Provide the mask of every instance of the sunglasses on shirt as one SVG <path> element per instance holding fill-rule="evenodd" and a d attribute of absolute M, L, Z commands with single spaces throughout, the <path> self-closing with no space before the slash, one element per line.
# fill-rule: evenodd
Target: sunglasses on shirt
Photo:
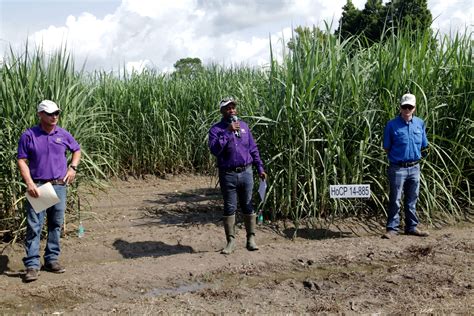
<path fill-rule="evenodd" d="M 410 110 L 414 109 L 414 106 L 407 104 L 403 105 L 401 105 L 400 108 L 405 110 L 409 109 L 407 110 Z"/>
<path fill-rule="evenodd" d="M 54 113 L 49 113 L 44 111 L 45 114 L 50 117 L 54 116 L 58 116 L 60 115 L 60 111 L 52 112 Z"/>

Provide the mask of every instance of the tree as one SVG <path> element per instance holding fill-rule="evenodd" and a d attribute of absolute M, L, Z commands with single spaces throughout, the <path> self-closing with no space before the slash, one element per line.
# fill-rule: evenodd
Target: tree
<path fill-rule="evenodd" d="M 361 22 L 362 32 L 369 41 L 371 43 L 378 42 L 381 37 L 384 28 L 385 20 L 385 12 L 382 0 L 367 0 L 364 8 L 361 13 Z"/>
<path fill-rule="evenodd" d="M 339 26 L 337 30 L 336 29 L 336 34 L 340 36 L 345 39 L 360 32 L 360 28 L 359 30 L 361 19 L 361 11 L 357 9 L 354 5 L 351 0 L 347 0 L 347 4 L 343 6 L 343 11 L 341 19 L 339 21 Z"/>
<path fill-rule="evenodd" d="M 432 16 L 427 5 L 427 0 L 394 0 L 388 3 L 384 6 L 381 0 L 367 0 L 364 8 L 361 12 L 354 6 L 351 0 L 347 0 L 347 4 L 343 7 L 343 11 L 336 34 L 340 36 L 344 39 L 354 35 L 364 35 L 367 39 L 368 44 L 381 41 L 384 30 L 391 32 L 399 30 L 408 31 L 415 34 L 419 31 L 422 32 L 429 30 L 432 22 Z"/>
<path fill-rule="evenodd" d="M 428 8 L 427 0 L 395 0 L 392 2 L 387 3 L 387 7 L 391 15 L 391 20 L 393 23 L 394 29 L 401 28 L 412 33 L 419 31 L 429 31 L 432 23 L 432 15 Z"/>
<path fill-rule="evenodd" d="M 180 59 L 173 65 L 176 70 L 175 74 L 181 76 L 193 76 L 202 71 L 203 69 L 202 63 L 200 59 L 198 58 L 194 58 L 189 57 L 185 58 Z"/>

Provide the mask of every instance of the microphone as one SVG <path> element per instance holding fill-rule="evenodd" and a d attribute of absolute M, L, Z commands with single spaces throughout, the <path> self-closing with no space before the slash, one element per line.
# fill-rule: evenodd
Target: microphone
<path fill-rule="evenodd" d="M 238 121 L 238 117 L 234 115 L 230 117 L 231 121 L 232 122 L 236 122 Z M 240 130 L 236 130 L 238 131 L 234 131 L 234 135 L 239 138 L 241 137 L 240 132 Z"/>

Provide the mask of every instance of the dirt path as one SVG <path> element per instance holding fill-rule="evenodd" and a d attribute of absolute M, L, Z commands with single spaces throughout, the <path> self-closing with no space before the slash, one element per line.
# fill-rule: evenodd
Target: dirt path
<path fill-rule="evenodd" d="M 429 238 L 422 239 L 403 235 L 393 240 L 381 240 L 381 230 L 360 229 L 357 237 L 348 226 L 325 229 L 303 228 L 294 241 L 288 239 L 294 230 L 274 225 L 259 226 L 257 238 L 260 250 L 252 253 L 245 249 L 245 233 L 241 224 L 237 234 L 238 247 L 234 254 L 225 256 L 218 252 L 224 245 L 224 232 L 220 221 L 221 211 L 220 194 L 211 178 L 196 176 L 180 176 L 167 179 L 153 179 L 117 182 L 105 193 L 98 193 L 97 198 L 87 197 L 92 206 L 84 223 L 86 229 L 85 238 L 78 239 L 72 231 L 63 238 L 61 261 L 68 269 L 62 276 L 42 271 L 38 281 L 26 284 L 21 277 L 23 250 L 21 246 L 7 247 L 0 257 L 0 313 L 31 313 L 115 313 L 156 314 L 160 312 L 175 313 L 271 313 L 414 313 L 453 313 L 468 314 L 474 312 L 473 277 L 474 249 L 472 224 L 433 230 Z"/>

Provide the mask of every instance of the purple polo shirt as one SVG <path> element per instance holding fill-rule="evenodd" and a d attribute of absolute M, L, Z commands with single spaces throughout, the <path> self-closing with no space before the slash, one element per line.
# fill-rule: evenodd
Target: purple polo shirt
<path fill-rule="evenodd" d="M 248 126 L 244 121 L 239 121 L 241 130 L 240 133 L 241 137 L 238 137 L 232 132 L 227 129 L 229 122 L 223 119 L 218 123 L 214 124 L 209 131 L 209 146 L 211 153 L 217 157 L 217 163 L 219 168 L 223 169 L 240 167 L 252 164 L 256 167 L 259 174 L 264 172 L 263 163 L 260 158 L 259 151 Z"/>
<path fill-rule="evenodd" d="M 27 159 L 29 164 L 30 173 L 33 180 L 63 179 L 67 172 L 67 163 L 66 150 L 73 152 L 80 150 L 80 146 L 70 133 L 63 129 L 57 126 L 50 134 L 47 133 L 38 125 L 26 130 L 21 136 L 19 141 L 17 159 Z"/>

